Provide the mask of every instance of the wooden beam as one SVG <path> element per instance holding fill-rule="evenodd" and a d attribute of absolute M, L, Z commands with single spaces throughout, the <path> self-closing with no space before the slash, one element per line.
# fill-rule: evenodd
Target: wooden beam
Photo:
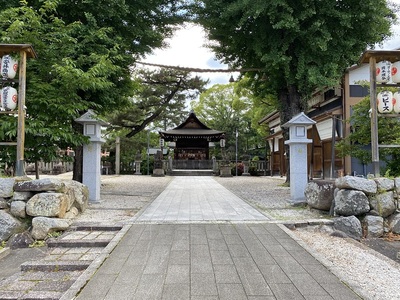
<path fill-rule="evenodd" d="M 0 56 L 1 56 L 12 53 L 18 53 L 22 51 L 26 52 L 28 57 L 31 58 L 37 58 L 37 55 L 33 48 L 31 44 L 0 44 Z"/>

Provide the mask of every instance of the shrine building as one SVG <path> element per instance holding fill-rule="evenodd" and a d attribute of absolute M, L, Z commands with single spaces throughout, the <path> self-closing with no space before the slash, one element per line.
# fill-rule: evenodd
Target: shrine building
<path fill-rule="evenodd" d="M 224 138 L 224 133 L 226 132 L 211 129 L 205 125 L 198 119 L 193 111 L 191 111 L 187 119 L 181 124 L 175 128 L 165 131 L 160 131 L 159 133 L 161 138 L 166 142 L 170 142 L 170 147 L 174 148 L 173 167 L 175 169 L 210 169 L 212 165 L 209 151 L 211 147 L 214 147 L 214 142 L 218 142 Z"/>

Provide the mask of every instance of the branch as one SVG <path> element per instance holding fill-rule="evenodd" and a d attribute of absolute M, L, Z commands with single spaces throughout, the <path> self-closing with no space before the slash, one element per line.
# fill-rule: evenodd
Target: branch
<path fill-rule="evenodd" d="M 136 62 L 139 64 L 150 66 L 161 67 L 161 68 L 172 69 L 191 72 L 202 73 L 216 73 L 220 72 L 221 73 L 225 73 L 240 72 L 240 73 L 256 71 L 262 71 L 262 69 L 260 68 L 252 68 L 232 69 L 209 69 L 195 68 L 185 67 L 175 66 L 165 65 L 150 63 L 140 62 Z"/>
<path fill-rule="evenodd" d="M 183 80 L 181 77 L 174 90 L 165 98 L 164 105 L 162 106 L 158 109 L 150 116 L 144 120 L 141 124 L 134 126 L 133 127 L 131 132 L 126 135 L 127 139 L 135 135 L 141 131 L 145 129 L 145 127 L 159 117 L 163 111 L 166 103 L 167 105 L 174 97 L 179 90 L 180 90 Z"/>

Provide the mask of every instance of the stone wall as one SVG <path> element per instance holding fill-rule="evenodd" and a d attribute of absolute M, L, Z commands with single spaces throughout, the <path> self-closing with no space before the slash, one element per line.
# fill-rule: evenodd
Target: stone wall
<path fill-rule="evenodd" d="M 334 223 L 335 229 L 345 232 L 349 236 L 359 240 L 363 237 L 380 237 L 389 232 L 400 234 L 400 209 L 399 205 L 400 185 L 400 178 L 393 179 L 381 178 L 368 179 L 351 176 L 340 177 L 333 181 L 316 180 L 309 183 L 305 191 L 307 202 L 310 207 L 322 210 L 330 211 L 335 218 Z"/>
<path fill-rule="evenodd" d="M 72 219 L 87 208 L 88 204 L 88 196 L 89 192 L 86 186 L 78 182 L 71 180 L 46 179 L 32 180 L 27 180 L 27 178 L 0 178 L 0 242 L 8 240 L 11 236 L 29 229 L 31 235 L 34 240 L 44 240 L 50 232 L 66 230 L 72 224 Z"/>

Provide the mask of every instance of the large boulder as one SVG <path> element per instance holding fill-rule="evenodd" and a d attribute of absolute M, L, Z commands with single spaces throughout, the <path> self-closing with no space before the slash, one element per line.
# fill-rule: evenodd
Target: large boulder
<path fill-rule="evenodd" d="M 388 219 L 389 223 L 389 227 L 390 231 L 396 234 L 400 234 L 400 213 L 399 213 L 391 215 Z"/>
<path fill-rule="evenodd" d="M 343 217 L 335 218 L 334 221 L 334 228 L 339 231 L 343 232 L 348 236 L 354 239 L 359 240 L 362 238 L 362 228 L 360 220 L 356 217 L 354 216 L 350 216 L 348 217 Z"/>
<path fill-rule="evenodd" d="M 362 177 L 348 176 L 343 176 L 345 177 L 340 177 L 335 180 L 335 186 L 340 189 L 347 189 L 358 190 L 363 192 L 367 194 L 373 194 L 377 192 L 377 185 L 375 181 L 370 179 L 360 178 Z"/>
<path fill-rule="evenodd" d="M 75 207 L 70 207 L 72 208 L 68 211 L 66 213 L 64 217 L 64 219 L 72 219 L 76 218 L 79 214 L 79 210 Z"/>
<path fill-rule="evenodd" d="M 26 202 L 22 201 L 12 201 L 10 207 L 10 212 L 14 217 L 21 218 L 26 218 Z"/>
<path fill-rule="evenodd" d="M 64 182 L 58 179 L 52 178 L 44 178 L 46 179 L 42 179 L 32 180 L 28 181 L 16 182 L 14 186 L 14 190 L 18 192 L 42 192 L 53 191 L 58 193 L 62 193 L 65 192 L 65 186 Z"/>
<path fill-rule="evenodd" d="M 317 181 L 312 181 L 308 183 L 304 192 L 307 202 L 310 207 L 322 210 L 329 211 L 331 207 L 334 197 L 334 184 L 332 181 L 316 180 Z"/>
<path fill-rule="evenodd" d="M 70 220 L 54 218 L 40 217 L 35 217 L 32 221 L 32 230 L 31 234 L 34 239 L 39 240 L 44 240 L 48 235 L 50 233 L 57 231 L 63 231 L 67 229 L 68 229 L 71 224 Z"/>
<path fill-rule="evenodd" d="M 8 239 L 12 234 L 16 233 L 21 230 L 22 226 L 21 222 L 16 219 L 5 211 L 4 210 L 0 210 L 0 241 L 4 241 Z"/>
<path fill-rule="evenodd" d="M 0 209 L 4 209 L 8 208 L 8 201 L 6 199 L 2 198 L 0 198 Z"/>
<path fill-rule="evenodd" d="M 382 217 L 378 216 L 367 215 L 363 220 L 363 224 L 366 232 L 365 231 L 365 236 L 369 238 L 371 238 L 382 237 L 384 233 L 384 220 Z"/>
<path fill-rule="evenodd" d="M 71 180 L 68 180 L 64 181 L 66 189 L 66 193 L 68 196 L 70 200 L 67 210 L 70 210 L 72 206 L 76 207 L 80 212 L 84 212 L 88 206 L 89 196 L 89 191 L 88 187 L 77 181 Z"/>
<path fill-rule="evenodd" d="M 67 210 L 68 201 L 68 197 L 64 194 L 60 193 L 40 193 L 33 196 L 26 204 L 26 213 L 31 216 L 57 217 L 63 218 Z"/>
<path fill-rule="evenodd" d="M 387 178 L 383 177 L 379 177 L 381 178 L 375 178 L 374 181 L 376 182 L 378 191 L 380 192 L 385 191 L 390 191 L 394 190 L 395 185 L 395 181 L 392 179 Z"/>
<path fill-rule="evenodd" d="M 28 248 L 33 242 L 34 244 L 34 240 L 28 231 L 26 231 L 22 233 L 13 234 L 15 235 L 11 236 L 7 243 L 8 246 L 12 249 L 24 248 Z"/>
<path fill-rule="evenodd" d="M 15 191 L 13 196 L 13 200 L 16 201 L 27 201 L 34 195 L 33 193 L 28 191 L 29 192 L 19 192 Z"/>
<path fill-rule="evenodd" d="M 15 179 L 13 178 L 0 178 L 0 198 L 10 198 L 12 197 L 14 192 L 13 187 L 15 183 Z"/>
<path fill-rule="evenodd" d="M 394 213 L 396 210 L 396 205 L 394 199 L 394 193 L 391 191 L 387 192 L 385 192 L 369 196 L 369 200 L 371 208 L 376 211 L 379 215 L 383 217 L 387 217 Z"/>
<path fill-rule="evenodd" d="M 397 194 L 400 195 L 400 178 L 395 178 L 394 181 L 394 187 Z"/>
<path fill-rule="evenodd" d="M 334 200 L 335 204 L 334 211 L 336 215 L 344 216 L 359 215 L 366 213 L 370 211 L 370 207 L 368 197 L 361 191 L 344 189 L 340 189 L 337 193 Z"/>

